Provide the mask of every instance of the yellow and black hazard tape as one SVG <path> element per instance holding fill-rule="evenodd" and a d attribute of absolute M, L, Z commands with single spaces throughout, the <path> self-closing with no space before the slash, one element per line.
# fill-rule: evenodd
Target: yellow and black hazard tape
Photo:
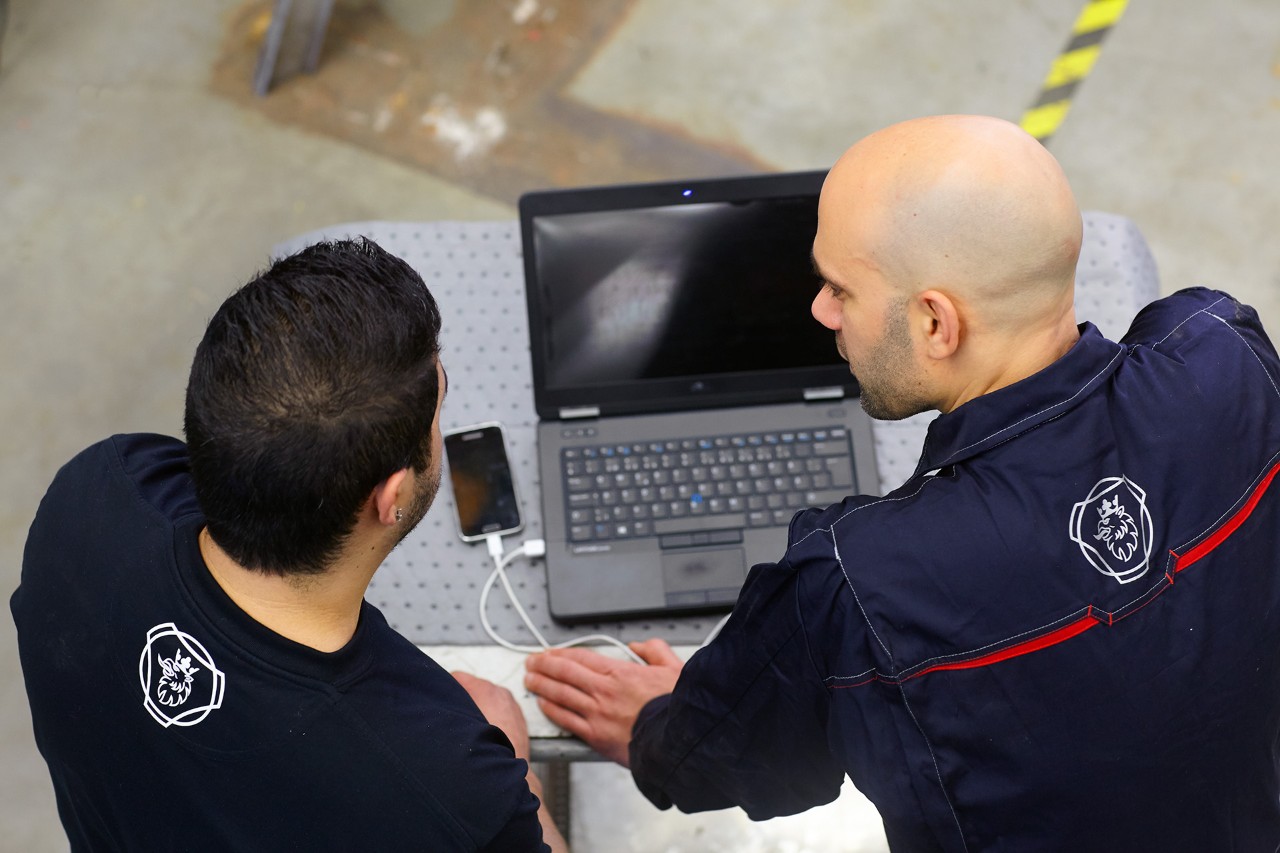
<path fill-rule="evenodd" d="M 1033 105 L 1023 114 L 1020 126 L 1043 143 L 1047 143 L 1064 121 L 1077 88 L 1092 70 L 1100 54 L 1102 42 L 1124 13 L 1128 0 L 1089 0 L 1074 24 L 1071 38 L 1054 62 Z"/>

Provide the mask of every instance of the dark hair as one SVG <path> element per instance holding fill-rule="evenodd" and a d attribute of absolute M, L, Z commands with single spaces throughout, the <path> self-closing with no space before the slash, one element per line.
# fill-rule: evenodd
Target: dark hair
<path fill-rule="evenodd" d="M 230 296 L 215 313 L 195 354 L 187 390 L 184 425 L 196 495 L 213 540 L 241 565 L 275 575 L 324 572 L 355 525 L 357 511 L 376 485 L 397 470 L 408 466 L 421 473 L 430 462 L 432 423 L 438 395 L 439 310 L 420 276 L 407 264 L 368 239 L 319 243 L 280 260 Z"/>

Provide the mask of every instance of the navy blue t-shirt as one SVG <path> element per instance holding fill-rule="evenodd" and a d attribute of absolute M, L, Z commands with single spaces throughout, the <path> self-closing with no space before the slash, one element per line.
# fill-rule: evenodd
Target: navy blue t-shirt
<path fill-rule="evenodd" d="M 364 602 L 355 636 L 339 652 L 322 653 L 274 634 L 239 609 L 208 574 L 196 540 L 204 522 L 192 491 L 185 446 L 175 439 L 150 435 L 115 436 L 82 452 L 60 471 L 42 502 L 27 542 L 20 587 L 11 600 L 37 743 L 49 766 L 61 817 L 74 850 L 543 850 L 537 800 L 525 782 L 526 765 L 447 672 L 389 627 L 379 610 Z"/>

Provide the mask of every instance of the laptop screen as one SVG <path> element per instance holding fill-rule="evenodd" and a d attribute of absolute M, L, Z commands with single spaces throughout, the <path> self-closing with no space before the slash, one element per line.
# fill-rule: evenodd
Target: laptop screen
<path fill-rule="evenodd" d="M 809 307 L 821 284 L 811 268 L 810 253 L 817 223 L 817 197 L 823 173 L 794 173 L 712 181 L 555 191 L 526 195 L 521 205 L 538 412 L 551 400 L 559 407 L 598 406 L 604 412 L 651 411 L 800 399 L 805 387 L 854 385 L 847 366 L 837 355 L 833 334 L 813 320 Z"/>

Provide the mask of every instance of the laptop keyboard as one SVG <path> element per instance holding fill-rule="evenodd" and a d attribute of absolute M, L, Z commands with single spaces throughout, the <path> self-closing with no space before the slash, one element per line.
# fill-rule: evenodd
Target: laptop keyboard
<path fill-rule="evenodd" d="M 792 431 L 742 433 L 629 444 L 586 444 L 562 449 L 561 462 L 569 540 L 576 543 L 658 536 L 664 547 L 741 543 L 743 528 L 786 525 L 797 510 L 805 507 L 830 505 L 848 496 L 853 488 L 853 460 L 848 432 L 844 427 Z"/>

